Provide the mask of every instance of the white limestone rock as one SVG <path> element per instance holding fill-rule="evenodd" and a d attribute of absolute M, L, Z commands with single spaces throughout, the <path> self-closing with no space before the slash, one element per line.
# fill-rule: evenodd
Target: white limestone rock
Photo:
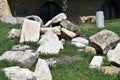
<path fill-rule="evenodd" d="M 73 44 L 79 48 L 83 48 L 86 47 L 89 43 L 90 42 L 86 39 L 81 37 L 76 37 L 78 38 L 73 38 L 71 42 Z"/>
<path fill-rule="evenodd" d="M 52 23 L 57 23 L 62 21 L 63 20 L 67 19 L 67 18 L 66 14 L 62 13 L 61 13 L 56 16 L 52 18 Z"/>
<path fill-rule="evenodd" d="M 101 67 L 101 66 L 103 63 L 103 57 L 101 56 L 94 56 L 94 57 L 91 62 L 89 68 L 97 68 Z"/>
<path fill-rule="evenodd" d="M 38 57 L 38 53 L 36 53 L 31 50 L 27 50 L 25 51 L 6 51 L 1 57 L 0 55 L 0 60 L 7 60 L 12 61 L 16 61 L 20 63 L 24 66 L 26 67 L 30 67 L 36 60 Z"/>
<path fill-rule="evenodd" d="M 20 68 L 19 66 L 16 66 L 12 67 L 4 68 L 3 70 L 8 78 L 11 80 L 32 80 L 33 79 L 33 75 L 34 73 L 28 69 L 26 68 Z"/>
<path fill-rule="evenodd" d="M 34 80 L 52 80 L 52 76 L 50 70 L 46 61 L 42 59 L 38 59 L 38 61 L 36 65 L 35 71 L 34 72 L 34 76 L 36 79 Z"/>
<path fill-rule="evenodd" d="M 47 54 L 58 54 L 61 48 L 62 49 L 63 49 L 63 45 L 61 41 L 59 41 L 59 39 L 57 35 L 51 30 L 49 30 L 44 34 L 46 35 L 43 35 L 39 42 L 40 46 L 37 50 L 37 52 L 39 52 Z"/>
<path fill-rule="evenodd" d="M 21 30 L 19 29 L 14 29 L 14 28 L 10 30 L 7 35 L 7 38 L 10 39 L 18 37 L 20 37 Z"/>
<path fill-rule="evenodd" d="M 109 50 L 107 54 L 108 60 L 108 61 L 113 62 L 119 65 L 120 65 L 120 43 L 118 43 L 116 47 L 114 48 L 116 49 L 110 50 Z"/>
<path fill-rule="evenodd" d="M 41 28 L 41 34 L 43 34 L 47 32 L 48 30 L 52 30 L 55 34 L 60 35 L 61 35 L 61 26 L 55 26 L 55 27 L 43 28 Z"/>
<path fill-rule="evenodd" d="M 35 42 L 39 40 L 40 35 L 40 31 L 41 25 L 39 22 L 27 19 L 24 19 L 24 21 L 22 27 L 21 35 L 20 39 L 20 43 L 27 41 L 26 42 L 32 41 L 30 42 Z"/>

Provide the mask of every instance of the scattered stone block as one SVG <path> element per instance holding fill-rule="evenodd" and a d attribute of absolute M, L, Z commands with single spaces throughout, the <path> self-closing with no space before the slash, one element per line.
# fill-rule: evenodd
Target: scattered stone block
<path fill-rule="evenodd" d="M 18 37 L 20 37 L 21 30 L 19 29 L 14 29 L 13 27 L 13 29 L 9 31 L 7 35 L 9 35 L 7 37 L 8 39 L 12 39 Z"/>
<path fill-rule="evenodd" d="M 114 48 L 116 49 L 110 50 L 109 50 L 107 54 L 108 60 L 108 61 L 113 62 L 119 65 L 120 65 L 120 43 L 118 43 L 116 47 Z"/>
<path fill-rule="evenodd" d="M 36 67 L 34 72 L 34 76 L 36 79 L 37 80 L 52 80 L 52 76 L 50 70 L 46 61 L 42 59 L 38 59 L 38 63 L 37 61 Z"/>
<path fill-rule="evenodd" d="M 63 20 L 67 19 L 67 18 L 66 14 L 62 13 L 61 13 L 56 16 L 52 18 L 52 23 L 57 23 L 62 21 Z"/>
<path fill-rule="evenodd" d="M 41 28 L 41 34 L 43 34 L 47 32 L 48 30 L 52 30 L 55 34 L 60 35 L 61 35 L 61 28 L 60 30 L 61 26 L 54 26 L 56 27 L 45 28 Z"/>
<path fill-rule="evenodd" d="M 62 20 L 60 23 L 61 26 L 66 29 L 70 31 L 75 33 L 77 35 L 75 36 L 80 36 L 80 29 L 77 27 L 79 26 L 77 26 L 71 22 L 67 20 Z"/>
<path fill-rule="evenodd" d="M 103 63 L 103 57 L 101 56 L 94 56 L 94 57 L 91 62 L 89 68 L 97 68 L 101 67 L 101 66 Z"/>
<path fill-rule="evenodd" d="M 52 30 L 50 30 L 46 32 L 45 35 L 43 35 L 39 42 L 40 46 L 37 50 L 37 52 L 39 52 L 47 54 L 58 54 L 61 49 L 63 49 L 63 43 L 62 45 L 61 40 L 60 42 L 58 37 L 55 33 L 54 34 Z"/>
<path fill-rule="evenodd" d="M 105 29 L 95 34 L 90 37 L 89 38 L 91 45 L 92 46 L 99 52 L 102 53 L 106 54 L 108 51 L 109 50 L 115 47 L 116 45 L 120 40 L 119 36 L 115 33 L 109 30 L 105 30 Z"/>
<path fill-rule="evenodd" d="M 40 32 L 41 24 L 39 22 L 31 20 L 25 19 L 24 20 L 22 27 L 21 35 L 20 39 L 20 43 L 25 42 L 30 42 L 28 41 L 34 42 L 38 41 L 40 36 Z"/>
<path fill-rule="evenodd" d="M 76 33 L 73 32 L 68 30 L 65 28 L 61 28 L 61 31 L 65 34 L 70 38 L 72 38 L 76 37 Z"/>
<path fill-rule="evenodd" d="M 25 51 L 6 51 L 1 57 L 0 55 L 0 60 L 5 60 L 12 61 L 16 61 L 20 63 L 24 66 L 26 67 L 30 67 L 37 59 L 38 57 L 38 53 L 36 53 L 31 50 L 27 50 Z"/>
<path fill-rule="evenodd" d="M 12 67 L 4 68 L 3 70 L 8 78 L 11 80 L 32 80 L 33 79 L 33 75 L 34 73 L 28 69 L 26 68 L 20 68 L 19 66 L 16 66 Z"/>
<path fill-rule="evenodd" d="M 90 42 L 86 39 L 81 37 L 76 37 L 78 38 L 73 38 L 71 42 L 73 44 L 79 48 L 85 48 L 89 43 Z"/>

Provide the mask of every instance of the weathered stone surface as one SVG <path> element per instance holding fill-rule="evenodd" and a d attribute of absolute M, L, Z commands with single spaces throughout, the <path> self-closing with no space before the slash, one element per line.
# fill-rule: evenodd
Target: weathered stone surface
<path fill-rule="evenodd" d="M 0 60 L 6 60 L 4 59 L 11 61 L 15 61 L 20 62 L 23 66 L 27 67 L 25 66 L 29 67 L 35 62 L 38 57 L 38 53 L 35 53 L 31 50 L 27 50 L 25 51 L 6 51 L 1 57 L 0 55 Z"/>
<path fill-rule="evenodd" d="M 41 34 L 44 33 L 45 33 L 49 30 L 52 30 L 55 34 L 60 35 L 61 35 L 61 31 L 60 28 L 62 27 L 58 26 L 54 26 L 56 27 L 45 28 L 41 28 Z"/>
<path fill-rule="evenodd" d="M 7 15 L 2 17 L 2 22 L 14 24 L 17 24 L 17 20 L 15 16 L 14 18 L 12 15 Z"/>
<path fill-rule="evenodd" d="M 28 69 L 26 68 L 20 68 L 19 66 L 16 66 L 12 67 L 4 68 L 3 70 L 8 78 L 11 80 L 32 80 L 33 79 L 33 75 L 34 73 Z"/>
<path fill-rule="evenodd" d="M 95 49 L 99 52 L 101 52 L 105 54 L 109 51 L 107 50 L 109 50 L 115 47 L 117 43 L 118 43 L 120 39 L 118 35 L 111 31 L 107 30 L 103 30 L 97 33 L 98 34 L 93 35 L 90 37 L 89 38 L 90 41 L 92 46 L 95 48 L 97 48 Z"/>
<path fill-rule="evenodd" d="M 68 30 L 73 32 L 76 33 L 77 36 L 81 35 L 80 34 L 80 30 L 76 25 L 71 22 L 67 20 L 62 20 L 60 24 L 62 27 L 68 29 Z"/>
<path fill-rule="evenodd" d="M 109 50 L 107 54 L 108 60 L 108 61 L 113 62 L 120 65 L 120 43 L 118 43 L 115 49 L 111 50 Z"/>
<path fill-rule="evenodd" d="M 94 56 L 94 57 L 91 62 L 89 68 L 98 68 L 102 65 L 103 61 L 103 57 L 101 56 Z"/>
<path fill-rule="evenodd" d="M 76 37 L 78 38 L 73 38 L 71 42 L 73 44 L 79 48 L 83 48 L 86 47 L 89 43 L 90 42 L 86 39 L 81 37 Z"/>
<path fill-rule="evenodd" d="M 16 37 L 20 37 L 21 30 L 19 29 L 14 29 L 14 28 L 8 32 L 8 34 L 7 38 L 11 39 Z"/>
<path fill-rule="evenodd" d="M 26 42 L 24 41 L 29 42 L 27 41 L 35 42 L 39 40 L 40 35 L 40 31 L 41 25 L 40 27 L 41 24 L 39 22 L 31 20 L 26 19 L 25 18 L 22 26 L 22 30 L 21 33 L 20 42 Z"/>
<path fill-rule="evenodd" d="M 61 13 L 56 16 L 52 18 L 52 23 L 57 23 L 62 21 L 63 20 L 67 19 L 67 18 L 66 14 L 62 13 Z"/>
<path fill-rule="evenodd" d="M 120 68 L 119 67 L 111 66 L 106 66 L 99 68 L 102 69 L 105 73 L 110 74 L 116 74 L 120 72 Z"/>
<path fill-rule="evenodd" d="M 85 59 L 84 58 L 80 56 L 76 55 L 78 56 L 62 56 L 54 58 L 45 59 L 46 62 L 47 60 L 47 63 L 49 66 L 56 67 L 57 63 L 59 65 L 60 64 L 67 63 L 71 63 L 77 61 Z"/>
<path fill-rule="evenodd" d="M 24 51 L 31 48 L 29 47 L 31 46 L 25 45 L 20 44 L 18 45 L 13 46 L 11 50 L 14 51 Z"/>
<path fill-rule="evenodd" d="M 40 43 L 40 47 L 38 48 L 37 52 L 45 53 L 45 54 L 49 53 L 50 54 L 58 54 L 61 48 L 62 50 L 63 48 L 63 43 L 62 45 L 61 40 L 60 42 L 58 37 L 55 33 L 54 34 L 52 30 L 50 30 L 46 32 L 45 35 L 43 35 L 39 42 Z"/>
<path fill-rule="evenodd" d="M 90 52 L 96 54 L 97 53 L 95 48 L 90 46 L 86 46 L 88 47 L 85 47 L 85 52 Z"/>
<path fill-rule="evenodd" d="M 72 38 L 76 37 L 76 33 L 73 32 L 68 30 L 65 28 L 61 28 L 62 33 L 66 35 L 70 38 Z"/>
<path fill-rule="evenodd" d="M 47 63 L 46 61 L 42 59 L 38 59 L 38 61 L 36 65 L 35 71 L 34 72 L 34 76 L 36 79 L 37 80 L 52 80 L 52 76 Z"/>

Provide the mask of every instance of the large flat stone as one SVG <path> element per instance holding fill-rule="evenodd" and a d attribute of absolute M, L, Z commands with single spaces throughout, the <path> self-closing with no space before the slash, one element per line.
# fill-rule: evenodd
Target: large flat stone
<path fill-rule="evenodd" d="M 99 52 L 102 53 L 106 54 L 108 51 L 109 50 L 115 47 L 116 45 L 120 40 L 119 36 L 115 33 L 109 30 L 103 30 L 95 34 L 90 37 L 89 38 L 91 45 L 92 46 Z"/>
<path fill-rule="evenodd" d="M 38 41 L 40 36 L 40 32 L 41 24 L 39 22 L 27 19 L 24 19 L 24 21 L 22 27 L 21 35 L 20 39 L 20 43 L 25 42 L 30 42 L 28 41 L 34 42 Z"/>

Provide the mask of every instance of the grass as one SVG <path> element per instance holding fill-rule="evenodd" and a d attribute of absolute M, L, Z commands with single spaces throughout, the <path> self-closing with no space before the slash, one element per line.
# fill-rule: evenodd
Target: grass
<path fill-rule="evenodd" d="M 67 42 L 67 43 L 64 44 L 64 50 L 60 51 L 59 55 L 40 55 L 40 57 L 44 59 L 44 58 L 48 58 L 62 56 L 66 55 L 69 56 L 78 55 L 84 57 L 84 59 L 82 60 L 71 63 L 68 63 L 60 64 L 55 67 L 50 67 L 51 72 L 53 77 L 53 80 L 120 80 L 120 72 L 119 74 L 109 75 L 111 74 L 106 74 L 100 70 L 96 69 L 89 69 L 89 64 L 94 55 L 94 54 L 83 52 L 78 51 L 76 47 Z M 90 36 L 98 32 L 103 29 L 108 29 L 116 33 L 120 36 L 120 19 L 114 19 L 116 20 L 111 20 L 105 21 L 105 28 L 96 28 L 95 23 L 80 24 L 78 25 L 81 30 L 81 36 L 82 36 L 88 39 Z M 15 28 L 19 28 L 19 25 L 3 24 L 5 23 L 0 22 L 0 55 L 2 55 L 5 51 L 10 50 L 13 45 L 18 44 L 19 39 L 16 39 L 10 40 L 6 38 L 7 33 L 10 29 Z M 16 62 L 0 61 L 0 80 L 8 80 L 8 78 L 7 78 L 2 70 L 5 67 L 16 66 L 20 64 Z M 29 42 L 30 43 L 23 43 L 32 46 L 35 50 L 38 45 L 35 44 L 37 43 L 33 43 Z M 36 66 L 34 66 L 30 68 L 33 70 L 34 70 L 34 67 Z M 108 65 L 110 64 L 106 62 L 107 66 Z"/>

